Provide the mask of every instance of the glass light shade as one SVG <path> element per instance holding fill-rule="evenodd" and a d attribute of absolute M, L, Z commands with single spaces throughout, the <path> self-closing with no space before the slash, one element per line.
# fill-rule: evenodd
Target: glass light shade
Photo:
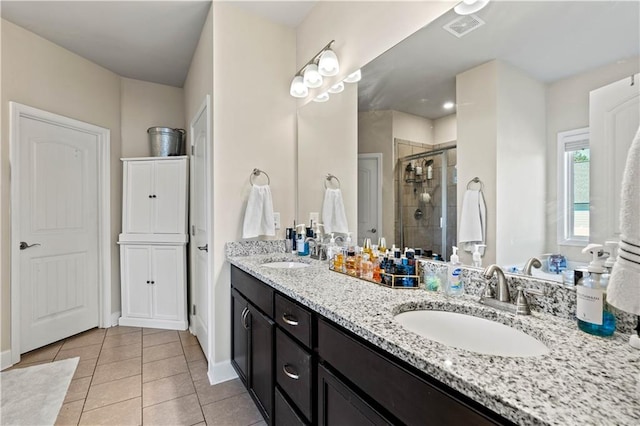
<path fill-rule="evenodd" d="M 354 83 L 360 81 L 362 76 L 361 74 L 361 70 L 359 69 L 349 75 L 348 77 L 344 79 L 344 82 L 350 83 Z"/>
<path fill-rule="evenodd" d="M 329 99 L 330 98 L 328 93 L 326 92 L 324 92 L 314 98 L 314 102 L 327 102 Z"/>
<path fill-rule="evenodd" d="M 320 57 L 318 65 L 318 69 L 320 74 L 324 76 L 334 76 L 338 74 L 339 70 L 339 64 L 338 59 L 335 53 L 331 50 L 325 50 Z"/>
<path fill-rule="evenodd" d="M 307 96 L 309 92 L 308 88 L 304 83 L 302 76 L 299 75 L 294 77 L 291 84 L 290 91 L 290 95 L 297 98 L 303 98 Z"/>
<path fill-rule="evenodd" d="M 460 15 L 467 15 L 472 14 L 477 12 L 486 6 L 490 0 L 464 0 L 453 8 L 455 12 Z"/>
<path fill-rule="evenodd" d="M 323 82 L 323 79 L 321 75 L 318 71 L 318 66 L 315 64 L 311 64 L 306 67 L 304 73 L 303 80 L 305 85 L 309 88 L 317 88 L 321 86 Z"/>
<path fill-rule="evenodd" d="M 343 82 L 340 82 L 330 87 L 332 88 L 328 89 L 328 91 L 329 93 L 334 94 L 341 93 L 344 89 L 345 87 Z"/>

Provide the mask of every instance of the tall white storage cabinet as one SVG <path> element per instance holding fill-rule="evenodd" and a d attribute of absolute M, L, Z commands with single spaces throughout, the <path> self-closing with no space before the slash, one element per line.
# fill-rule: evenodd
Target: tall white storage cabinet
<path fill-rule="evenodd" d="M 187 156 L 175 157 L 152 157 L 123 159 L 123 214 L 122 221 L 123 231 L 119 237 L 121 269 L 122 316 L 119 321 L 120 325 L 184 330 L 188 328 L 186 292 L 186 246 L 188 242 L 187 213 L 188 173 Z"/>

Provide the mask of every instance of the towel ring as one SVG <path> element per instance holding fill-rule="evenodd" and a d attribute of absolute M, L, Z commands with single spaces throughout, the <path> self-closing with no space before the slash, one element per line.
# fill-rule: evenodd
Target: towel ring
<path fill-rule="evenodd" d="M 337 183 L 337 188 L 335 189 L 339 189 L 341 184 L 340 183 L 339 179 L 334 175 L 330 174 L 327 174 L 324 184 L 325 189 L 328 189 L 327 183 L 330 182 L 331 182 L 332 179 L 335 179 Z"/>
<path fill-rule="evenodd" d="M 480 190 L 483 191 L 484 189 L 484 185 L 482 181 L 477 177 L 472 178 L 467 184 L 466 188 L 470 190 L 470 186 L 475 183 L 479 183 L 480 185 Z"/>
<path fill-rule="evenodd" d="M 253 179 L 261 174 L 263 174 L 266 176 L 267 180 L 267 184 L 270 184 L 270 178 L 268 174 L 260 169 L 254 168 L 250 176 L 250 182 L 253 186 L 255 184 L 253 180 Z"/>

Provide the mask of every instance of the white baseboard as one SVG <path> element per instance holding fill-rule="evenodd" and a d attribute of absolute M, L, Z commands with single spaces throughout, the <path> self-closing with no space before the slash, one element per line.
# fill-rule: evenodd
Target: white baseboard
<path fill-rule="evenodd" d="M 119 325 L 119 319 L 121 316 L 121 311 L 117 311 L 117 312 L 112 313 L 111 318 L 111 326 L 115 326 Z"/>
<path fill-rule="evenodd" d="M 0 370 L 3 370 L 13 365 L 12 360 L 12 355 L 11 350 L 8 350 L 0 352 Z"/>
<path fill-rule="evenodd" d="M 238 377 L 237 374 L 232 366 L 230 361 L 226 361 L 214 364 L 209 363 L 208 376 L 211 385 L 213 385 L 234 379 Z"/>

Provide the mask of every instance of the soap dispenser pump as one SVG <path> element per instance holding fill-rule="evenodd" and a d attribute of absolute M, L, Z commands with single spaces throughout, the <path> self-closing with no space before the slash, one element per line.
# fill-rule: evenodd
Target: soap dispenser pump
<path fill-rule="evenodd" d="M 585 253 L 589 252 L 592 256 L 592 260 L 587 268 L 589 274 L 579 280 L 576 289 L 577 297 L 576 316 L 579 329 L 587 333 L 602 337 L 610 336 L 614 333 L 616 324 L 615 316 L 610 312 L 606 300 L 606 291 L 605 284 L 602 279 L 602 275 L 606 272 L 599 259 L 599 252 L 602 250 L 603 246 L 599 244 L 590 244 L 581 251 Z"/>
<path fill-rule="evenodd" d="M 608 240 L 610 241 L 605 241 L 604 246 L 607 247 L 608 255 L 609 255 L 604 264 L 605 269 L 610 273 L 611 272 L 616 260 L 616 250 L 618 247 L 618 241 Z"/>
<path fill-rule="evenodd" d="M 473 251 L 472 258 L 472 263 L 474 267 L 482 267 L 482 256 L 480 252 L 480 247 L 486 248 L 486 244 L 475 244 L 474 253 Z"/>

